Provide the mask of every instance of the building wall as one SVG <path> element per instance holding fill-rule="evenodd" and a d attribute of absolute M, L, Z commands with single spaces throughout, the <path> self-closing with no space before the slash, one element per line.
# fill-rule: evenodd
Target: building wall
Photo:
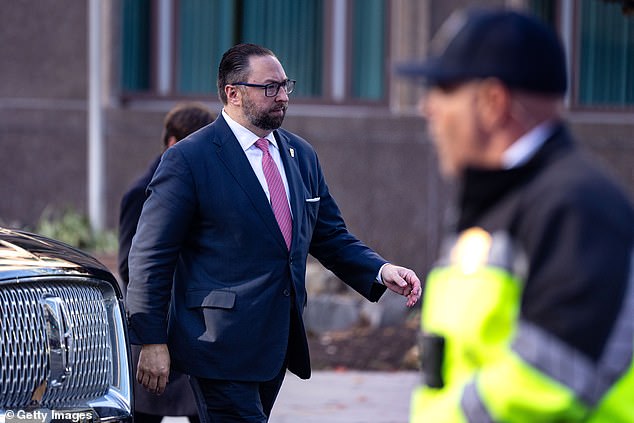
<path fill-rule="evenodd" d="M 41 2 L 30 0 L 0 0 L 3 22 L 0 28 L 0 56 L 2 60 L 0 83 L 0 144 L 2 148 L 0 171 L 0 220 L 8 224 L 32 224 L 47 206 L 70 204 L 81 209 L 85 206 L 86 108 L 86 2 L 67 0 Z"/>

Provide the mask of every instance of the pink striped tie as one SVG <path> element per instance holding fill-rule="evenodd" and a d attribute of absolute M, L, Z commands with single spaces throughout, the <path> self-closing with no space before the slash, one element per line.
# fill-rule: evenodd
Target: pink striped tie
<path fill-rule="evenodd" d="M 292 219 L 288 202 L 283 182 L 276 164 L 270 154 L 269 149 L 269 140 L 261 138 L 256 141 L 255 146 L 263 151 L 262 163 L 263 170 L 269 190 L 271 205 L 278 224 L 286 242 L 287 248 L 290 249 L 292 234 Z"/>

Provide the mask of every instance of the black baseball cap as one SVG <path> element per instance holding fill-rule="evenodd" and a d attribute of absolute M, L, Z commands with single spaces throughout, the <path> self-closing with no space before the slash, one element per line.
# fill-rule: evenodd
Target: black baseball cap
<path fill-rule="evenodd" d="M 553 29 L 535 17 L 517 11 L 501 9 L 472 9 L 454 12 L 441 27 L 431 42 L 430 55 L 424 62 L 402 64 L 396 68 L 397 73 L 404 76 L 423 78 L 430 85 L 448 84 L 477 79 L 492 77 L 499 79 L 510 88 L 520 89 L 531 92 L 558 95 L 563 95 L 567 88 L 567 78 L 566 61 L 563 46 Z"/>

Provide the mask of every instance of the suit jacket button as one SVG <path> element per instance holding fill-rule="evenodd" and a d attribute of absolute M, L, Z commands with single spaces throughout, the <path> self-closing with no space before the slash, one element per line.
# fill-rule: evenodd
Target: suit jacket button
<path fill-rule="evenodd" d="M 283 294 L 283 295 L 287 297 L 290 296 L 290 291 L 288 289 L 284 289 Z"/>

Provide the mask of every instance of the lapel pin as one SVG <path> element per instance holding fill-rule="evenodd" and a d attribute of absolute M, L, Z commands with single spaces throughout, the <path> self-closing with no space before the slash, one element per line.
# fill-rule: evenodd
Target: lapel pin
<path fill-rule="evenodd" d="M 296 157 L 295 156 L 295 152 L 293 148 L 289 148 L 289 151 L 292 158 Z"/>

